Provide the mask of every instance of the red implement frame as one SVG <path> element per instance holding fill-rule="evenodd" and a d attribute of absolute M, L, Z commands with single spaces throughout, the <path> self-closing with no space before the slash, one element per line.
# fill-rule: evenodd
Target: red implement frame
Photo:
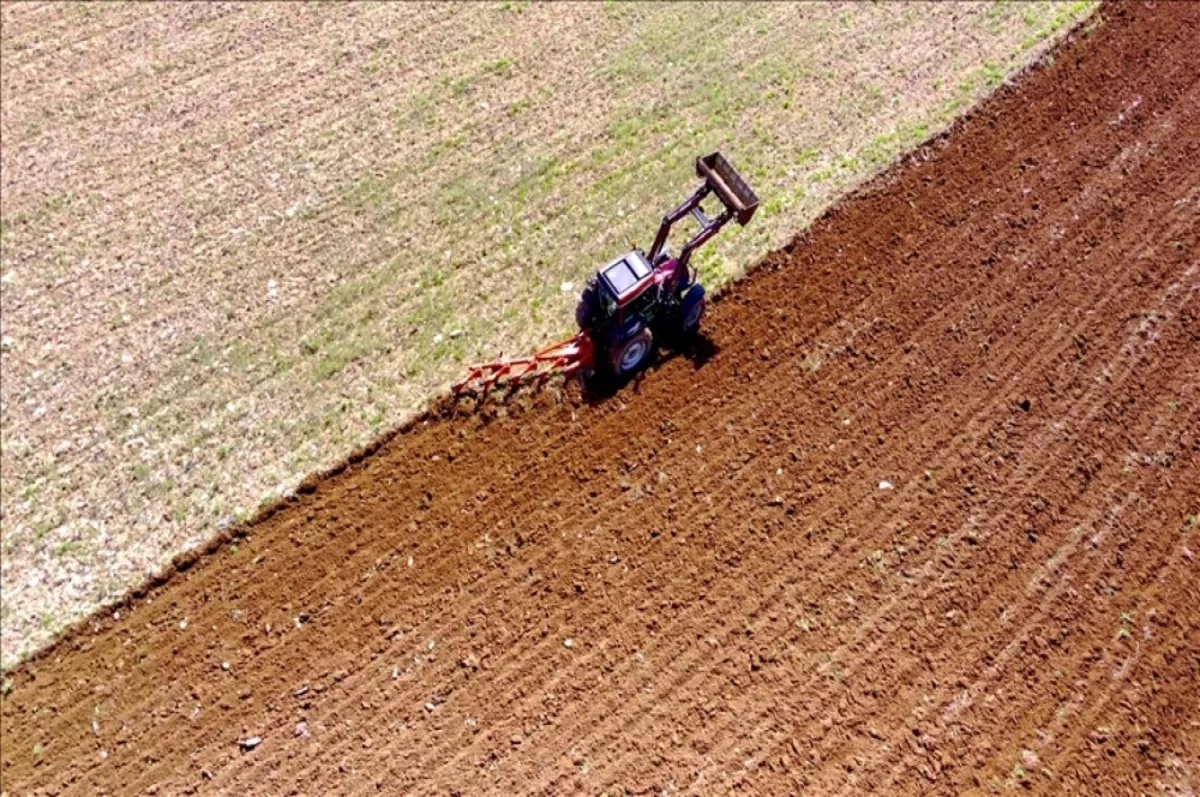
<path fill-rule="evenodd" d="M 586 332 L 580 331 L 573 337 L 542 349 L 530 357 L 480 364 L 471 367 L 467 376 L 452 387 L 456 396 L 466 392 L 476 392 L 486 395 L 497 384 L 514 387 L 529 380 L 539 387 L 555 374 L 569 376 L 585 368 L 590 369 L 593 365 L 594 346 Z"/>

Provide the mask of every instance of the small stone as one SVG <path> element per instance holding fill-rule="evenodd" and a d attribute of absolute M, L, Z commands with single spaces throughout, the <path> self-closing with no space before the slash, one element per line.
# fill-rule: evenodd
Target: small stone
<path fill-rule="evenodd" d="M 879 481 L 879 490 L 892 490 L 893 486 L 890 482 L 886 481 Z"/>
<path fill-rule="evenodd" d="M 465 332 L 461 329 L 454 329 L 449 335 L 451 339 L 455 339 L 461 337 Z"/>
<path fill-rule="evenodd" d="M 188 626 L 188 622 L 186 618 L 179 622 L 179 630 L 186 630 Z"/>
<path fill-rule="evenodd" d="M 424 706 L 426 711 L 432 713 L 436 709 L 436 705 L 431 702 L 427 702 Z"/>
<path fill-rule="evenodd" d="M 305 721 L 301 721 L 295 726 L 294 735 L 297 738 L 306 738 L 309 734 L 308 724 Z"/>
<path fill-rule="evenodd" d="M 519 734 L 515 734 L 510 737 L 510 743 L 513 747 L 517 747 L 521 745 L 523 741 L 523 737 Z"/>
<path fill-rule="evenodd" d="M 242 749 L 247 751 L 252 750 L 261 744 L 263 740 L 261 737 L 250 737 L 240 741 L 239 744 Z"/>
<path fill-rule="evenodd" d="M 568 648 L 572 648 L 574 644 L 573 639 L 569 638 L 564 640 L 564 647 Z"/>
<path fill-rule="evenodd" d="M 225 671 L 229 671 L 230 669 L 230 664 L 227 662 L 222 662 L 221 667 L 221 669 Z"/>
<path fill-rule="evenodd" d="M 299 697 L 305 695 L 309 690 L 309 685 L 304 685 L 293 692 L 294 696 Z"/>
<path fill-rule="evenodd" d="M 614 553 L 609 556 L 607 560 L 609 564 L 614 565 L 620 563 L 620 556 Z"/>
<path fill-rule="evenodd" d="M 560 286 L 560 290 L 565 293 L 572 292 L 574 288 L 573 282 L 569 281 L 563 281 Z"/>

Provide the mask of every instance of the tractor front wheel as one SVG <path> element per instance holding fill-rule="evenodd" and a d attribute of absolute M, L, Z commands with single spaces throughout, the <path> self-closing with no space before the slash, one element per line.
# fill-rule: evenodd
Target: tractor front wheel
<path fill-rule="evenodd" d="M 681 303 L 681 331 L 686 336 L 694 334 L 698 331 L 702 317 L 706 307 L 705 291 L 702 285 L 697 283 L 690 286 L 685 294 Z"/>
<path fill-rule="evenodd" d="M 625 378 L 633 374 L 646 360 L 651 352 L 653 341 L 652 332 L 645 328 L 611 348 L 610 363 L 614 375 L 620 378 Z"/>

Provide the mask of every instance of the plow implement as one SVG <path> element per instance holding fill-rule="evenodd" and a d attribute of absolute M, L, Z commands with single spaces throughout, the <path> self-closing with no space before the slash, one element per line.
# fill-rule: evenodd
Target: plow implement
<path fill-rule="evenodd" d="M 542 385 L 556 373 L 567 377 L 592 368 L 593 346 L 586 332 L 580 331 L 573 337 L 559 342 L 540 350 L 529 357 L 491 362 L 472 366 L 465 378 L 454 384 L 453 389 L 456 396 L 466 393 L 477 393 L 485 395 L 495 387 L 514 387 L 524 384 Z"/>

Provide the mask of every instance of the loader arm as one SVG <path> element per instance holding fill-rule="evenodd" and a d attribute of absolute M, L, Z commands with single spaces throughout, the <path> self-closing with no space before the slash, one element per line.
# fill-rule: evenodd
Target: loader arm
<path fill-rule="evenodd" d="M 734 218 L 743 226 L 751 219 L 758 207 L 758 197 L 736 170 L 718 151 L 696 159 L 696 173 L 706 181 L 696 192 L 664 217 L 648 256 L 650 264 L 656 264 L 667 242 L 672 227 L 689 215 L 697 222 L 700 228 L 684 245 L 677 260 L 672 288 L 677 286 L 681 277 L 686 274 L 692 253 L 713 237 L 726 224 Z M 705 214 L 700 203 L 711 194 L 715 195 L 724 207 L 723 212 L 710 220 Z"/>

